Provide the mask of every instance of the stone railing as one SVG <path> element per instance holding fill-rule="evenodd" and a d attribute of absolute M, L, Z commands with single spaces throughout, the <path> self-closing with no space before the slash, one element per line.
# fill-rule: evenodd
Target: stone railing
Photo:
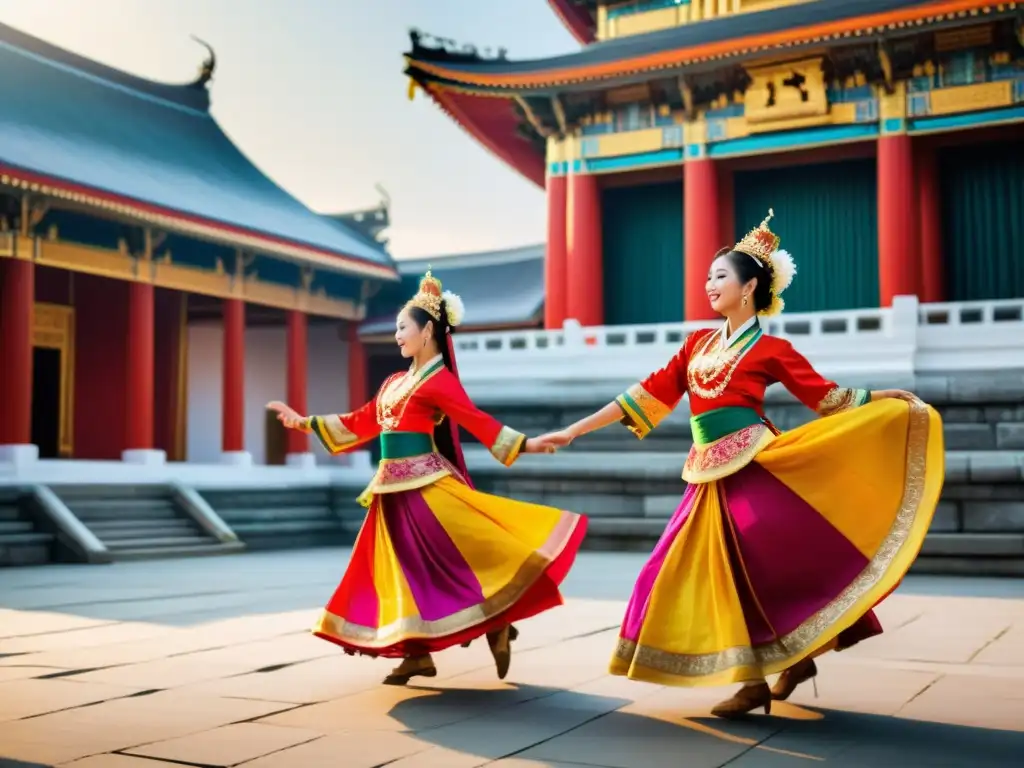
<path fill-rule="evenodd" d="M 1024 368 L 1024 300 L 930 304 L 920 304 L 914 296 L 897 297 L 890 308 L 784 315 L 767 321 L 767 332 L 787 338 L 824 374 L 836 377 L 868 375 L 899 381 L 920 372 Z M 583 327 L 569 320 L 562 329 L 470 334 L 455 337 L 460 374 L 472 392 L 491 382 L 525 381 L 598 384 L 613 381 L 634 380 L 664 365 L 691 331 L 717 324 L 713 321 L 609 327 Z"/>

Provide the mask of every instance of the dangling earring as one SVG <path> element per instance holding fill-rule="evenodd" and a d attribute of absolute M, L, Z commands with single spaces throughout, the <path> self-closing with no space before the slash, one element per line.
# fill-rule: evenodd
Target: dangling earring
<path fill-rule="evenodd" d="M 748 296 L 744 295 L 742 299 L 742 304 L 744 307 L 747 306 L 748 302 Z"/>

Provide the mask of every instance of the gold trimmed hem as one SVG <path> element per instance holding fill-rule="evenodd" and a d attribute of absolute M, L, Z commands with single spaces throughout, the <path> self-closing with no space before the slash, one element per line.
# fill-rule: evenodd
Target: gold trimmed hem
<path fill-rule="evenodd" d="M 641 645 L 620 636 L 610 668 L 611 674 L 667 685 L 688 686 L 714 686 L 779 673 L 802 660 L 852 626 L 892 590 L 904 576 L 920 551 L 940 495 L 944 476 L 944 452 L 940 416 L 922 401 L 909 402 L 908 432 L 903 494 L 894 522 L 875 555 L 858 577 L 831 602 L 792 631 L 770 643 L 756 646 L 740 646 L 709 654 L 681 654 Z"/>
<path fill-rule="evenodd" d="M 325 609 L 312 629 L 314 633 L 338 640 L 346 644 L 371 651 L 384 649 L 411 640 L 438 639 L 470 629 L 499 615 L 515 605 L 544 572 L 562 553 L 572 538 L 581 518 L 574 513 L 562 512 L 562 516 L 545 544 L 530 555 L 510 582 L 484 601 L 443 618 L 429 621 L 416 616 L 406 617 L 380 628 L 356 624 Z"/>
<path fill-rule="evenodd" d="M 732 475 L 745 467 L 767 446 L 777 437 L 766 424 L 754 424 L 703 446 L 693 445 L 688 456 L 682 472 L 682 477 L 687 483 L 696 484 L 709 483 Z"/>
<path fill-rule="evenodd" d="M 764 675 L 762 669 L 756 665 L 736 666 L 708 676 L 683 676 L 644 666 L 635 661 L 631 663 L 616 656 L 609 662 L 608 671 L 611 676 L 624 677 L 633 681 L 680 687 L 716 687 L 755 680 Z"/>

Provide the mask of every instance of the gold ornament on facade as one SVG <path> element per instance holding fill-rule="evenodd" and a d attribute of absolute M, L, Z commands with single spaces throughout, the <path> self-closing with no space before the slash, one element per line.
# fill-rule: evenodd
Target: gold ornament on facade
<path fill-rule="evenodd" d="M 746 91 L 744 115 L 748 129 L 751 133 L 783 130 L 825 124 L 831 122 L 822 57 L 816 57 L 795 62 L 746 68 L 752 82 Z"/>

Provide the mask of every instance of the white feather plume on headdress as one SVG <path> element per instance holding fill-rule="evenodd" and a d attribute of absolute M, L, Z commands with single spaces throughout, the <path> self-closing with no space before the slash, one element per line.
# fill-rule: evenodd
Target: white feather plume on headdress
<path fill-rule="evenodd" d="M 452 327 L 458 327 L 463 322 L 465 314 L 465 307 L 463 301 L 460 296 L 449 291 L 442 292 L 442 298 L 445 303 L 446 313 L 448 324 Z"/>
<path fill-rule="evenodd" d="M 788 251 L 780 249 L 771 254 L 771 293 L 779 297 L 790 286 L 796 274 L 796 265 Z"/>

